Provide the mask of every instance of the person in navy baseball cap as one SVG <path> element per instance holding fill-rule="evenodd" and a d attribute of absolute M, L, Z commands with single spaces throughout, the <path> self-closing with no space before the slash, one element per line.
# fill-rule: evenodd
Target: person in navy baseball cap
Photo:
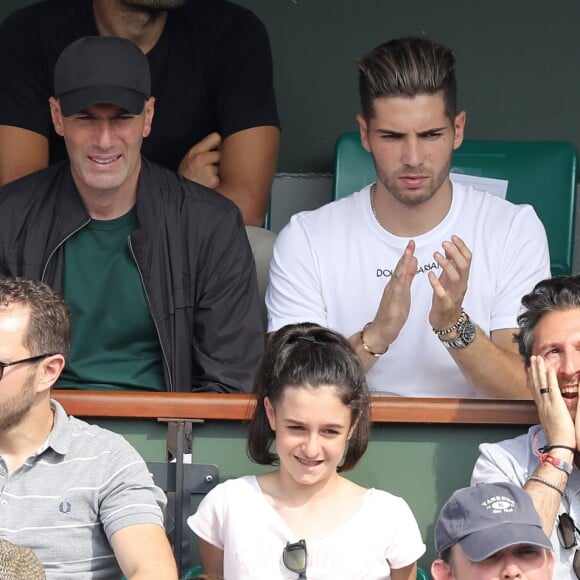
<path fill-rule="evenodd" d="M 435 527 L 435 543 L 439 558 L 433 562 L 431 572 L 434 580 L 489 580 L 517 578 L 523 580 L 551 580 L 553 572 L 553 559 L 552 544 L 542 528 L 540 520 L 529 495 L 522 488 L 510 483 L 501 482 L 497 483 L 484 483 L 457 490 L 443 506 Z"/>

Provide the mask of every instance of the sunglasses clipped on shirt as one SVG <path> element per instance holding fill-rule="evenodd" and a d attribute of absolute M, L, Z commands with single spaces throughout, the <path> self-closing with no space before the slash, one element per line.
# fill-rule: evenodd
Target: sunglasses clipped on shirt
<path fill-rule="evenodd" d="M 297 542 L 293 543 L 288 542 L 283 551 L 283 562 L 286 568 L 291 571 L 299 574 L 298 580 L 307 580 L 306 572 L 307 562 L 307 551 L 305 539 L 302 539 Z"/>
<path fill-rule="evenodd" d="M 557 533 L 559 541 L 562 547 L 566 549 L 570 549 L 578 545 L 577 536 L 580 531 L 576 526 L 571 516 L 567 513 L 562 513 L 559 517 L 557 529 Z M 573 569 L 577 578 L 580 579 L 580 550 L 576 549 L 573 560 Z"/>

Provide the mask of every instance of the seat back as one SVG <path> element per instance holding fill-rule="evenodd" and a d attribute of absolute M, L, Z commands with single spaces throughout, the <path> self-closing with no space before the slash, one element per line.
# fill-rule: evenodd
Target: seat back
<path fill-rule="evenodd" d="M 219 483 L 219 471 L 216 465 L 183 463 L 183 459 L 177 462 L 158 462 L 148 461 L 147 465 L 156 485 L 166 492 L 168 499 L 168 508 L 166 516 L 166 529 L 172 541 L 174 554 L 180 574 L 183 579 L 192 577 L 193 570 L 185 571 L 189 564 L 189 558 L 183 555 L 191 546 L 191 535 L 187 523 L 187 519 L 191 512 L 191 495 L 196 494 L 206 494 Z M 183 453 L 179 456 L 183 458 Z"/>
<path fill-rule="evenodd" d="M 515 204 L 531 204 L 545 226 L 549 243 L 552 275 L 571 274 L 574 238 L 577 158 L 576 150 L 570 143 L 559 141 L 493 141 L 465 140 L 460 148 L 454 152 L 451 171 L 455 173 L 508 180 L 507 199 Z M 338 199 L 358 190 L 376 179 L 371 156 L 361 145 L 359 132 L 348 132 L 339 137 L 336 145 L 333 190 L 333 199 Z"/>
<path fill-rule="evenodd" d="M 418 567 L 417 570 L 417 580 L 430 580 L 430 576 L 420 567 Z"/>

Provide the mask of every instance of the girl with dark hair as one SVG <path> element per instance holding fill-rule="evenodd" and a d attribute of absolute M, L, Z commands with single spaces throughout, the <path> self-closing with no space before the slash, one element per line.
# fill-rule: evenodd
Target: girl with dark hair
<path fill-rule="evenodd" d="M 258 464 L 278 466 L 276 470 L 257 476 L 247 476 L 222 483 L 208 494 L 188 523 L 199 538 L 202 563 L 206 572 L 237 580 L 308 578 L 312 580 L 376 579 L 410 580 L 416 578 L 416 562 L 425 550 L 415 518 L 404 500 L 384 491 L 364 488 L 339 475 L 357 464 L 367 448 L 370 430 L 369 395 L 361 362 L 345 338 L 337 333 L 313 324 L 304 323 L 286 326 L 272 335 L 258 371 L 254 388 L 257 404 L 249 429 L 247 448 L 250 458 Z"/>

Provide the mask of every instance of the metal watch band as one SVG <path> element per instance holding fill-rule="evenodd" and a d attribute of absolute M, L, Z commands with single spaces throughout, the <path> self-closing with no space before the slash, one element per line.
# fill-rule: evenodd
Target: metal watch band
<path fill-rule="evenodd" d="M 446 340 L 440 339 L 444 346 L 448 349 L 459 349 L 464 348 L 474 341 L 476 334 L 476 326 L 466 315 L 466 319 L 457 327 L 457 336 L 451 340 Z"/>

